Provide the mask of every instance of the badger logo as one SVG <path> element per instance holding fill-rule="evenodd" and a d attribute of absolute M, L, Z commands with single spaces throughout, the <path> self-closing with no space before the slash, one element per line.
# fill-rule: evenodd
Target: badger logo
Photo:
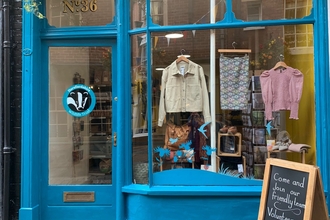
<path fill-rule="evenodd" d="M 95 105 L 95 96 L 93 90 L 85 85 L 81 84 L 76 84 L 67 89 L 63 97 L 63 102 L 62 100 L 65 109 L 68 113 L 76 117 L 82 117 L 90 113 L 93 109 Z"/>
<path fill-rule="evenodd" d="M 71 109 L 71 105 L 74 106 L 76 111 L 84 111 L 85 109 L 86 104 L 89 98 L 89 93 L 87 92 L 71 92 L 69 97 L 67 97 L 67 104 Z"/>

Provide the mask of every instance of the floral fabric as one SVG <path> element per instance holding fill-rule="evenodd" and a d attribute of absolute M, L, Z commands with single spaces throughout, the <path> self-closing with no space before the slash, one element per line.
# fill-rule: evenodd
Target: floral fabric
<path fill-rule="evenodd" d="M 249 58 L 247 54 L 243 57 L 226 57 L 222 54 L 220 57 L 220 97 L 221 109 L 226 110 L 241 110 L 247 108 L 248 97 L 247 97 L 249 85 Z"/>

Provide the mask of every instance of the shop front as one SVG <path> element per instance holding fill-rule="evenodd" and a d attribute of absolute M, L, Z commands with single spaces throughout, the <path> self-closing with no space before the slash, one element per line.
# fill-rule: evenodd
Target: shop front
<path fill-rule="evenodd" d="M 44 0 L 34 13 L 24 11 L 23 43 L 22 142 L 22 182 L 20 219 L 32 220 L 43 219 L 197 219 L 257 219 L 266 161 L 269 157 L 320 166 L 326 199 L 328 203 L 328 156 L 329 119 L 327 115 L 329 90 L 327 2 L 307 0 L 260 1 L 256 0 L 193 0 L 65 1 Z M 292 219 L 292 212 L 268 213 L 270 217 L 283 215 Z"/>

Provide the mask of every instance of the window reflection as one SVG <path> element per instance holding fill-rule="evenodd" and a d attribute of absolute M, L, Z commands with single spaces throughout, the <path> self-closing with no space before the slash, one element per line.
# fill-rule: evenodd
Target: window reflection
<path fill-rule="evenodd" d="M 240 1 L 232 1 L 233 7 L 233 11 L 237 19 L 240 19 L 245 21 L 262 20 L 270 20 L 285 19 L 283 18 L 290 19 L 296 19 L 305 17 L 311 13 L 312 4 L 312 0 L 289 0 L 273 1 L 269 0 L 265 1 L 257 0 L 244 0 Z"/>

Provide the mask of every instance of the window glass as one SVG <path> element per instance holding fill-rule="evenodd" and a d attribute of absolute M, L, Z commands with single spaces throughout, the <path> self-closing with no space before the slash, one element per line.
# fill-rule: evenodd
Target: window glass
<path fill-rule="evenodd" d="M 153 80 L 153 94 L 155 97 L 153 100 L 153 113 L 157 126 L 153 136 L 153 145 L 154 163 L 161 171 L 173 168 L 199 168 L 201 164 L 207 164 L 208 156 L 200 147 L 201 152 L 193 150 L 195 145 L 200 142 L 210 146 L 209 140 L 202 135 L 196 130 L 192 130 L 191 123 L 195 122 L 201 125 L 210 120 L 209 93 L 209 55 L 210 51 L 209 38 L 209 30 L 205 31 L 182 31 L 183 37 L 174 39 L 164 37 L 168 33 L 153 33 L 152 38 L 154 43 L 152 52 L 153 56 L 152 76 Z M 174 80 L 179 77 L 182 80 L 178 85 Z M 200 114 L 192 115 L 191 112 L 203 112 L 205 114 Z M 177 59 L 181 59 L 183 57 L 183 61 L 177 63 Z M 190 75 L 184 75 L 188 71 L 192 71 Z M 174 151 L 183 146 L 185 148 L 178 151 Z M 209 127 L 205 127 L 209 135 Z M 192 138 L 192 136 L 198 138 L 198 141 Z M 173 132 L 179 134 L 172 136 Z M 184 59 L 189 59 L 188 64 Z M 204 158 L 202 160 L 197 154 Z M 184 97 L 182 94 L 188 94 Z"/>
<path fill-rule="evenodd" d="M 210 0 L 182 0 L 178 1 L 172 0 L 150 0 L 150 13 L 153 23 L 164 26 L 165 25 L 172 25 L 195 24 L 203 24 L 210 23 Z M 137 28 L 146 25 L 146 7 L 145 0 L 131 0 L 131 28 Z M 225 12 L 225 4 L 223 0 L 217 2 L 215 6 L 212 9 L 212 13 L 215 14 L 213 19 L 218 20 L 222 20 Z"/>
<path fill-rule="evenodd" d="M 244 0 L 240 1 L 232 1 L 232 8 L 236 18 L 242 20 L 247 21 L 266 20 L 289 19 L 296 19 L 305 17 L 311 13 L 312 4 L 312 0 L 280 0 L 276 1 L 268 0 L 264 1 L 258 0 Z"/>
<path fill-rule="evenodd" d="M 226 174 L 241 178 L 262 179 L 267 156 L 291 160 L 300 161 L 300 151 L 291 147 L 298 147 L 290 144 L 301 144 L 311 148 L 309 152 L 315 152 L 315 134 L 309 130 L 303 131 L 298 128 L 306 123 L 315 128 L 315 106 L 311 106 L 314 90 L 312 25 L 301 25 L 297 26 L 275 26 L 258 29 L 221 29 L 215 30 L 216 45 L 212 50 L 216 51 L 216 67 L 213 73 L 210 64 L 210 30 L 182 31 L 183 38 L 168 39 L 165 32 L 153 33 L 151 37 L 152 53 L 151 91 L 152 95 L 151 105 L 152 113 L 152 143 L 154 172 L 161 172 L 177 169 L 199 169 L 215 171 L 214 175 Z M 292 80 L 296 83 L 294 88 L 295 94 L 299 97 L 298 108 L 290 106 L 288 95 L 282 96 L 279 102 L 289 107 L 278 106 L 271 110 L 265 97 L 270 92 L 278 94 L 289 88 L 279 86 L 275 88 L 269 87 L 260 76 L 267 77 L 269 72 L 273 78 L 277 73 L 279 77 L 289 77 L 291 80 L 280 78 L 286 82 Z M 315 162 L 314 154 L 308 154 L 304 161 Z M 215 120 L 211 122 L 210 115 L 213 111 L 215 115 Z M 273 68 L 282 61 L 287 65 Z M 215 74 L 215 82 L 210 81 L 211 74 Z M 215 126 L 215 133 L 211 133 L 210 125 Z M 211 98 L 211 92 L 215 92 L 215 99 Z M 297 153 L 286 151 L 290 147 Z M 290 37 L 286 38 L 287 32 Z M 245 51 L 241 54 L 240 49 Z M 148 144 L 146 139 L 143 143 Z"/>
<path fill-rule="evenodd" d="M 51 47 L 49 51 L 49 166 L 49 185 L 57 185 L 112 184 L 112 145 L 111 141 L 112 127 L 111 78 L 112 58 L 111 47 Z"/>
<path fill-rule="evenodd" d="M 49 25 L 57 27 L 63 27 L 86 26 L 103 26 L 112 22 L 115 14 L 115 9 L 114 0 L 88 0 L 72 1 L 66 0 L 62 1 L 52 0 L 46 0 L 46 15 Z"/>
<path fill-rule="evenodd" d="M 146 49 L 147 43 L 146 34 L 140 34 L 131 36 L 131 45 L 132 51 L 131 58 L 131 70 L 132 92 L 132 142 L 133 146 L 132 151 L 133 156 L 132 160 L 133 168 L 133 183 L 148 184 L 148 129 L 147 110 L 147 68 Z"/>
<path fill-rule="evenodd" d="M 211 20 L 220 21 L 224 19 L 224 15 L 226 11 L 226 4 L 224 0 L 216 1 L 214 6 L 210 7 L 210 3 L 209 0 L 182 0 L 178 1 L 172 0 L 150 0 L 150 13 L 153 23 L 164 26 L 165 25 L 203 24 L 210 23 Z M 245 0 L 240 1 L 232 1 L 232 8 L 236 18 L 245 21 L 271 20 L 282 19 L 295 19 L 302 18 L 310 14 L 312 6 L 312 0 L 285 0 L 277 1 Z M 131 28 L 136 28 L 146 26 L 146 0 L 131 0 Z M 211 17 L 213 13 L 214 18 Z"/>
<path fill-rule="evenodd" d="M 131 14 L 131 28 L 140 28 L 146 26 L 146 0 L 131 0 L 130 3 L 131 11 L 130 16 Z"/>

